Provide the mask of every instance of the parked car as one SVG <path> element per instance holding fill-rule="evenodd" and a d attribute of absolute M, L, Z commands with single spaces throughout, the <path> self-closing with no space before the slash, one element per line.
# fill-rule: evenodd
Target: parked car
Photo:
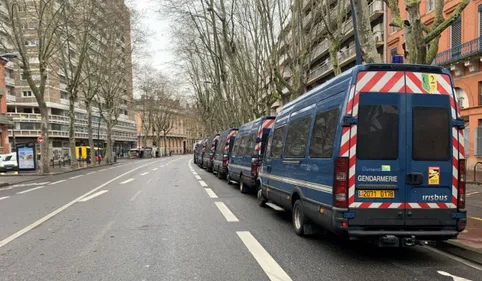
<path fill-rule="evenodd" d="M 220 133 L 219 143 L 218 143 L 214 158 L 214 163 L 213 169 L 214 173 L 216 173 L 218 178 L 223 179 L 226 177 L 228 170 L 228 163 L 231 156 L 235 140 L 236 135 L 239 129 L 231 128 L 224 131 L 221 135 Z"/>
<path fill-rule="evenodd" d="M 208 172 L 212 172 L 213 170 L 213 164 L 215 151 L 218 143 L 219 138 L 219 134 L 215 134 L 215 135 L 209 137 L 207 140 L 205 148 L 205 152 L 203 155 L 203 161 L 202 165 Z"/>
<path fill-rule="evenodd" d="M 18 171 L 17 153 L 9 153 L 0 163 L 0 172 L 14 171 Z"/>
<path fill-rule="evenodd" d="M 262 163 L 262 156 L 265 150 L 268 135 L 274 122 L 275 117 L 269 116 L 265 116 L 241 126 L 236 137 L 232 154 L 229 160 L 227 179 L 228 183 L 235 181 L 239 183 L 240 192 L 244 193 L 257 188 L 257 181 L 259 169 Z"/>
<path fill-rule="evenodd" d="M 401 64 L 375 64 L 356 66 L 285 105 L 277 117 L 271 134 L 260 178 L 262 188 L 258 193 L 260 204 L 264 205 L 268 200 L 285 209 L 292 211 L 292 219 L 295 232 L 299 235 L 309 234 L 316 226 L 356 239 L 376 241 L 379 245 L 390 246 L 412 245 L 421 240 L 445 240 L 455 238 L 466 227 L 465 190 L 465 160 L 463 156 L 463 133 L 464 123 L 459 114 L 450 71 L 441 67 Z"/>

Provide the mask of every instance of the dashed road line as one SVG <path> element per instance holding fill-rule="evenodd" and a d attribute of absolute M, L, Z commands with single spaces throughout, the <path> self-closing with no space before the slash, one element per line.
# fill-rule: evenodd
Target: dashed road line
<path fill-rule="evenodd" d="M 202 180 L 202 179 L 199 175 L 195 175 L 195 178 L 198 180 Z"/>
<path fill-rule="evenodd" d="M 465 196 L 470 196 L 475 195 L 481 193 L 479 192 L 471 192 L 469 193 Z"/>
<path fill-rule="evenodd" d="M 218 198 L 218 197 L 215 193 L 211 188 L 205 188 L 205 190 L 210 198 Z"/>
<path fill-rule="evenodd" d="M 154 168 L 151 170 L 155 171 L 159 169 L 158 168 Z"/>
<path fill-rule="evenodd" d="M 153 179 L 149 179 L 146 183 L 147 184 L 149 184 L 152 180 Z"/>
<path fill-rule="evenodd" d="M 234 215 L 228 207 L 222 202 L 215 202 L 215 204 L 218 208 L 219 210 L 228 222 L 239 222 L 238 218 Z"/>
<path fill-rule="evenodd" d="M 145 172 L 143 173 L 139 174 L 142 176 L 149 174 L 149 172 Z"/>
<path fill-rule="evenodd" d="M 470 219 L 479 220 L 477 221 L 482 221 L 482 218 L 476 217 L 469 217 Z"/>
<path fill-rule="evenodd" d="M 209 185 L 205 184 L 207 183 L 201 180 L 199 181 L 197 182 L 199 182 L 201 186 L 206 187 Z"/>
<path fill-rule="evenodd" d="M 263 247 L 249 231 L 237 231 L 236 233 L 253 256 L 266 274 L 270 280 L 283 281 L 290 281 L 292 280 L 288 275 L 281 267 Z"/>
<path fill-rule="evenodd" d="M 10 198 L 10 196 L 3 196 L 5 197 L 0 197 L 0 201 L 6 199 Z"/>
<path fill-rule="evenodd" d="M 68 179 L 74 179 L 79 178 L 85 175 L 78 175 L 76 176 L 71 177 Z"/>
<path fill-rule="evenodd" d="M 83 198 L 77 201 L 80 202 L 85 202 L 90 200 L 107 192 L 109 191 L 107 190 L 102 190 L 97 192 L 93 194 L 92 194 L 89 196 Z"/>
<path fill-rule="evenodd" d="M 45 186 L 40 186 L 33 188 L 19 192 L 15 193 L 18 194 L 22 194 L 30 192 L 36 190 L 43 188 Z"/>
<path fill-rule="evenodd" d="M 86 174 L 87 175 L 91 175 L 96 173 L 97 172 L 93 171 Z"/>
<path fill-rule="evenodd" d="M 198 175 L 198 173 L 197 172 L 193 172 L 193 175 Z"/>
<path fill-rule="evenodd" d="M 134 196 L 130 199 L 131 203 L 133 201 L 140 195 L 141 191 L 140 189 L 138 192 L 134 194 Z"/>
<path fill-rule="evenodd" d="M 48 185 L 53 185 L 64 182 L 67 180 L 63 179 L 65 180 L 61 180 L 54 182 L 53 182 Z"/>
<path fill-rule="evenodd" d="M 125 184 L 130 182 L 134 180 L 134 178 L 129 178 L 131 179 L 128 179 L 120 183 L 121 184 Z"/>
<path fill-rule="evenodd" d="M 105 169 L 98 170 L 101 171 L 106 171 L 108 169 L 103 168 Z"/>

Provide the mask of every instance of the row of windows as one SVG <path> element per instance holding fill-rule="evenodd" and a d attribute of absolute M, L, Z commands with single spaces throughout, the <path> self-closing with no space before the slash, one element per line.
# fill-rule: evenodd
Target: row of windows
<path fill-rule="evenodd" d="M 310 129 L 313 117 L 309 116 L 291 122 L 288 126 L 284 126 L 276 128 L 272 136 L 272 140 L 268 142 L 267 155 L 271 155 L 271 158 L 280 158 L 283 152 L 284 146 L 284 157 L 289 158 L 304 158 L 306 155 L 306 149 L 308 145 L 308 140 L 310 133 Z M 328 158 L 332 157 L 334 140 L 339 113 L 339 109 L 335 108 L 328 111 L 317 113 L 314 121 L 309 150 L 309 157 L 314 158 Z M 285 130 L 288 130 L 287 135 Z M 286 135 L 286 144 L 285 142 Z"/>
<path fill-rule="evenodd" d="M 252 153 L 254 151 L 254 147 L 256 139 L 256 134 L 252 134 L 250 135 L 242 136 L 236 139 L 235 145 L 233 149 L 233 155 L 242 156 Z"/>

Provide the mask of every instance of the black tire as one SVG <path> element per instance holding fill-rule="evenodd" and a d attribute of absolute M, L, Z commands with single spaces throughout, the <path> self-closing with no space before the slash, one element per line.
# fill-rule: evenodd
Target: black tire
<path fill-rule="evenodd" d="M 228 172 L 226 178 L 228 185 L 231 185 L 232 183 L 229 171 Z"/>
<path fill-rule="evenodd" d="M 293 207 L 292 214 L 292 221 L 294 229 L 296 234 L 300 236 L 304 236 L 306 235 L 305 231 L 305 227 L 307 223 L 307 221 L 304 214 L 303 205 L 301 200 L 297 200 L 294 205 Z"/>
<path fill-rule="evenodd" d="M 224 179 L 224 176 L 220 171 L 219 169 L 217 172 L 217 175 L 218 179 L 222 179 L 220 180 Z"/>
<path fill-rule="evenodd" d="M 266 204 L 268 200 L 266 199 L 262 193 L 262 189 L 261 186 L 259 186 L 257 192 L 258 203 L 260 207 L 266 207 Z"/>
<path fill-rule="evenodd" d="M 240 175 L 239 188 L 241 193 L 243 193 L 243 194 L 248 192 L 248 188 L 245 185 L 242 178 L 242 175 Z"/>

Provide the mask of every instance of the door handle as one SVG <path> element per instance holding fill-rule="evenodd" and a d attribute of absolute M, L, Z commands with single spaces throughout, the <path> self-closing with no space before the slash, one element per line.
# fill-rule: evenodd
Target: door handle
<path fill-rule="evenodd" d="M 271 165 L 266 165 L 266 168 L 268 172 L 271 172 Z"/>
<path fill-rule="evenodd" d="M 423 182 L 423 174 L 421 173 L 408 173 L 406 179 L 406 184 L 411 185 L 421 185 Z"/>
<path fill-rule="evenodd" d="M 286 160 L 281 162 L 284 164 L 298 165 L 302 162 L 298 161 L 290 161 Z"/>

